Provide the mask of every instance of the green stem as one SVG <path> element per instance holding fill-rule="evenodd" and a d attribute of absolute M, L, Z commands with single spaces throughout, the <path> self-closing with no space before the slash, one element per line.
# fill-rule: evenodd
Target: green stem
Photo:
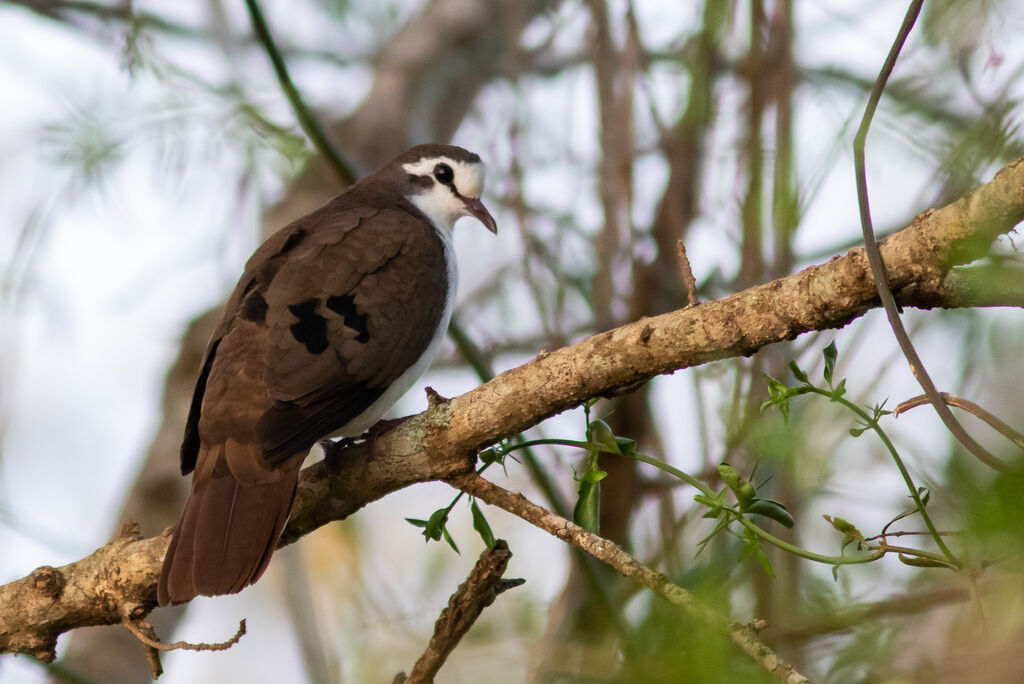
<path fill-rule="evenodd" d="M 959 567 L 954 564 L 951 564 L 949 560 L 941 555 L 908 547 L 894 546 L 885 544 L 880 548 L 885 552 L 894 552 L 908 556 L 913 556 L 923 558 L 947 565 L 951 565 L 954 569 Z"/>
<path fill-rule="evenodd" d="M 831 565 L 849 565 L 873 562 L 884 555 L 885 551 L 881 549 L 876 549 L 869 555 L 859 558 L 853 558 L 829 556 L 815 553 L 789 543 L 767 532 L 737 512 L 727 509 L 733 514 L 738 522 L 762 539 L 776 546 L 781 549 L 806 559 Z"/>
<path fill-rule="evenodd" d="M 340 156 L 331 144 L 308 108 L 291 79 L 283 58 L 271 35 L 263 14 L 256 0 L 246 0 L 246 5 L 249 12 L 253 29 L 268 55 L 272 63 L 280 85 L 290 103 L 300 125 L 317 150 L 325 157 L 344 185 L 349 186 L 356 182 L 355 174 L 352 169 Z"/>
<path fill-rule="evenodd" d="M 842 397 L 836 397 L 830 391 L 807 384 L 808 389 L 812 392 L 828 398 L 832 401 L 839 403 L 853 412 L 869 427 L 878 435 L 893 459 L 930 534 L 945 557 L 941 560 L 961 568 L 961 563 L 944 542 L 940 533 L 931 519 L 909 472 L 891 441 L 876 420 L 855 404 Z"/>
<path fill-rule="evenodd" d="M 806 559 L 832 565 L 860 564 L 871 562 L 884 555 L 884 551 L 878 550 L 862 558 L 850 558 L 830 556 L 815 553 L 789 543 L 765 531 L 741 514 L 731 509 L 727 509 L 738 522 L 764 540 L 784 550 Z M 655 467 L 689 484 L 708 497 L 714 497 L 716 493 L 708 486 L 686 473 L 670 465 L 643 454 L 635 453 L 633 457 L 642 462 Z M 521 446 L 543 445 L 558 445 L 622 455 L 621 453 L 602 444 L 592 442 L 562 439 L 541 439 L 510 447 L 509 452 Z"/>

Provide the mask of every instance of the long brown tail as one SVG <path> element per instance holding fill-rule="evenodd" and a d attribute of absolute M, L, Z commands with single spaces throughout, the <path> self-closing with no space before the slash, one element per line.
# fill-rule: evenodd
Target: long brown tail
<path fill-rule="evenodd" d="M 160 605 L 185 603 L 200 594 L 209 596 L 236 593 L 259 578 L 266 568 L 275 549 L 288 516 L 297 486 L 299 463 L 287 463 L 273 470 L 273 479 L 256 482 L 239 482 L 228 467 L 224 455 L 208 453 L 205 457 L 216 459 L 212 472 L 195 472 L 190 496 L 175 530 L 163 564 L 158 586 L 158 601 Z"/>

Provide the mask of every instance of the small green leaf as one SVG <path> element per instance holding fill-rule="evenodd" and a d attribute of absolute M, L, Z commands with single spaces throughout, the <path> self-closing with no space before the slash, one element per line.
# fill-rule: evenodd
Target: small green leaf
<path fill-rule="evenodd" d="M 445 540 L 456 553 L 461 555 L 459 549 L 445 526 L 441 530 L 443 536 Z"/>
<path fill-rule="evenodd" d="M 862 545 L 867 543 L 864 536 L 851 522 L 837 516 L 826 515 L 821 516 L 827 521 L 838 531 L 842 533 L 843 537 L 840 548 L 841 552 L 845 551 L 846 547 L 852 543 L 856 542 L 858 549 L 862 548 Z"/>
<path fill-rule="evenodd" d="M 762 411 L 773 405 L 778 407 L 783 416 L 784 422 L 788 422 L 789 414 L 789 399 L 797 392 L 766 373 L 762 372 L 762 376 L 768 386 L 770 399 L 761 404 L 760 409 Z"/>
<path fill-rule="evenodd" d="M 428 525 L 428 521 L 426 520 L 409 518 L 405 518 L 406 521 L 415 526 L 420 528 L 424 528 Z"/>
<path fill-rule="evenodd" d="M 726 462 L 721 462 L 717 467 L 717 471 L 725 484 L 734 490 L 743 481 L 738 469 Z"/>
<path fill-rule="evenodd" d="M 600 486 L 599 482 L 586 481 L 585 476 L 580 481 L 579 492 L 573 515 L 573 520 L 577 525 L 599 535 L 600 495 Z"/>
<path fill-rule="evenodd" d="M 768 499 L 755 498 L 744 510 L 744 512 L 763 516 L 776 521 L 785 527 L 790 529 L 794 527 L 794 519 L 783 504 L 777 501 Z"/>
<path fill-rule="evenodd" d="M 768 576 L 774 579 L 776 576 L 772 565 L 769 558 L 758 545 L 755 550 L 755 555 L 761 566 Z"/>
<path fill-rule="evenodd" d="M 612 430 L 603 420 L 594 420 L 589 424 L 588 431 L 588 436 L 591 441 L 600 444 L 608 449 L 613 453 L 617 453 L 621 455 L 620 447 Z"/>
<path fill-rule="evenodd" d="M 479 452 L 478 457 L 481 463 L 487 465 L 498 462 L 502 462 L 504 458 L 504 454 L 499 452 L 498 447 L 491 447 Z"/>
<path fill-rule="evenodd" d="M 727 463 L 723 462 L 718 465 L 718 471 L 722 479 L 733 492 L 742 509 L 756 496 L 756 490 L 750 482 L 742 478 L 736 468 Z"/>
<path fill-rule="evenodd" d="M 715 526 L 711 532 L 707 536 L 697 543 L 697 551 L 694 558 L 699 557 L 710 541 L 715 536 L 724 529 L 726 529 L 730 521 L 730 517 L 724 516 L 717 521 Z"/>
<path fill-rule="evenodd" d="M 913 556 L 909 556 L 901 553 L 897 556 L 903 564 L 914 567 L 929 568 L 949 568 L 954 567 L 947 563 L 927 558 Z"/>
<path fill-rule="evenodd" d="M 887 398 L 881 402 L 883 403 L 874 406 L 873 412 L 876 423 L 881 416 L 891 415 L 892 411 L 885 410 L 884 407 L 888 400 Z"/>
<path fill-rule="evenodd" d="M 739 560 L 741 562 L 747 560 L 752 556 L 756 558 L 762 568 L 770 577 L 774 578 L 775 574 L 770 561 L 761 547 L 760 540 L 751 530 L 744 528 L 742 535 L 744 546 L 740 553 Z"/>
<path fill-rule="evenodd" d="M 841 397 L 846 393 L 846 379 L 844 378 L 833 390 L 830 394 L 830 400 L 835 401 Z"/>
<path fill-rule="evenodd" d="M 768 386 L 770 396 L 774 400 L 780 397 L 784 397 L 787 393 L 788 388 L 785 384 L 764 372 L 762 370 L 762 376 Z"/>
<path fill-rule="evenodd" d="M 488 549 L 493 549 L 495 544 L 495 538 L 492 530 L 486 518 L 480 509 L 475 500 L 471 504 L 471 510 L 474 528 L 480 535 Z"/>
<path fill-rule="evenodd" d="M 795 361 L 789 361 L 789 367 L 792 373 L 797 380 L 803 383 L 808 384 L 808 378 L 807 374 L 803 370 L 799 368 Z"/>
<path fill-rule="evenodd" d="M 698 503 L 708 508 L 701 517 L 711 519 L 716 518 L 722 513 L 725 490 L 722 490 L 719 494 L 714 497 L 710 497 L 703 494 L 698 494 L 694 496 L 694 500 Z"/>
<path fill-rule="evenodd" d="M 619 436 L 615 436 L 615 439 L 621 453 L 626 456 L 635 456 L 637 452 L 637 444 L 636 440 L 627 437 Z"/>
<path fill-rule="evenodd" d="M 790 413 L 789 408 L 790 410 L 788 395 L 782 399 L 782 400 L 778 402 L 778 407 L 783 418 L 784 423 L 788 424 Z"/>
<path fill-rule="evenodd" d="M 427 540 L 439 541 L 443 535 L 448 535 L 445 528 L 448 518 L 449 508 L 442 508 L 437 510 L 431 515 L 424 528 L 423 534 Z"/>
<path fill-rule="evenodd" d="M 859 437 L 866 431 L 870 428 L 866 427 L 854 427 L 849 430 L 849 434 L 854 438 Z"/>
<path fill-rule="evenodd" d="M 864 537 L 856 527 L 851 523 L 843 518 L 836 516 L 831 516 L 826 514 L 822 517 L 831 524 L 836 530 L 841 532 L 845 535 L 850 535 L 863 541 Z"/>
<path fill-rule="evenodd" d="M 608 474 L 598 468 L 598 453 L 592 451 L 585 460 L 583 473 L 575 475 L 575 479 L 579 482 L 578 496 L 573 515 L 573 521 L 585 529 L 599 535 L 600 497 L 600 482 Z M 590 427 L 600 424 L 604 426 L 612 440 L 611 432 L 602 421 L 594 421 Z M 588 430 L 588 437 L 593 439 L 597 433 Z M 600 432 L 601 428 L 596 431 Z"/>
<path fill-rule="evenodd" d="M 824 364 L 824 378 L 827 384 L 831 386 L 834 368 L 837 358 L 837 350 L 834 338 L 827 347 L 823 350 Z"/>
<path fill-rule="evenodd" d="M 740 563 L 746 560 L 756 551 L 756 545 L 749 542 L 747 542 L 741 550 L 738 560 Z"/>
<path fill-rule="evenodd" d="M 716 508 L 720 507 L 720 503 L 715 500 L 714 499 L 703 494 L 698 494 L 693 497 L 694 501 L 710 508 Z"/>
<path fill-rule="evenodd" d="M 835 565 L 832 567 L 832 571 L 833 577 L 835 582 L 838 582 L 838 578 L 839 570 L 841 566 L 839 565 Z"/>

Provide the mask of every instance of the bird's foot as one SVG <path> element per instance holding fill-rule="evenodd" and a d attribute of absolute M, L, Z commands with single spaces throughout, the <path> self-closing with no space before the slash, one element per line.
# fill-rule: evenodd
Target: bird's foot
<path fill-rule="evenodd" d="M 373 460 L 375 453 L 376 443 L 379 438 L 408 420 L 411 416 L 401 418 L 380 420 L 364 433 L 357 437 L 344 437 L 337 440 L 323 439 L 319 443 L 324 452 L 325 465 L 330 472 L 338 472 L 340 464 L 340 459 L 344 452 L 362 442 L 368 450 L 368 459 Z"/>
<path fill-rule="evenodd" d="M 376 443 L 379 438 L 407 421 L 411 416 L 406 416 L 400 418 L 380 420 L 375 424 L 365 433 L 360 437 L 365 441 L 368 446 L 369 452 L 368 458 L 372 460 L 375 455 Z"/>

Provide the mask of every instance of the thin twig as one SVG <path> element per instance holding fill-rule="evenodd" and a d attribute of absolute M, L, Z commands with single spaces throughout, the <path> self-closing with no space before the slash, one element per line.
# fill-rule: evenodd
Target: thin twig
<path fill-rule="evenodd" d="M 947 405 L 965 410 L 982 420 L 1005 437 L 1024 449 L 1024 435 L 982 407 L 968 400 L 944 392 L 939 394 Z M 930 403 L 927 395 L 920 395 L 900 403 L 893 412 L 893 417 L 897 417 L 902 413 L 918 406 Z"/>
<path fill-rule="evenodd" d="M 521 495 L 504 489 L 471 472 L 446 479 L 449 484 L 489 504 L 503 509 L 603 561 L 625 577 L 643 585 L 671 603 L 682 608 L 691 617 L 728 636 L 736 644 L 777 679 L 788 684 L 802 684 L 810 681 L 779 657 L 756 637 L 756 631 L 753 626 L 733 622 L 700 602 L 686 590 L 668 581 L 666 577 L 641 563 L 616 544 L 538 506 Z"/>
<path fill-rule="evenodd" d="M 236 644 L 246 632 L 246 619 L 240 621 L 238 630 L 233 637 L 226 641 L 218 643 L 199 643 L 195 644 L 185 641 L 181 641 L 165 644 L 145 634 L 142 627 L 134 621 L 124 620 L 122 625 L 148 647 L 165 652 L 177 650 L 200 651 L 221 651 L 226 650 Z M 149 627 L 148 623 L 140 622 L 144 627 Z"/>
<path fill-rule="evenodd" d="M 679 258 L 682 277 L 687 288 L 688 302 L 688 307 L 695 307 L 699 305 L 700 301 L 697 292 L 696 283 L 686 251 L 683 241 L 677 239 L 677 247 Z"/>
<path fill-rule="evenodd" d="M 343 185 L 350 186 L 356 182 L 356 176 L 350 165 L 345 162 L 331 144 L 309 109 L 289 76 L 284 60 L 271 35 L 261 10 L 256 0 L 246 0 L 246 5 L 249 12 L 253 29 L 271 61 L 281 87 L 293 110 L 301 127 L 315 147 L 327 160 L 336 173 Z"/>
<path fill-rule="evenodd" d="M 393 680 L 413 684 L 433 682 L 435 676 L 450 654 L 469 630 L 485 608 L 492 604 L 497 596 L 507 590 L 526 583 L 523 579 L 504 580 L 502 576 L 512 555 L 505 540 L 497 540 L 494 547 L 483 552 L 467 579 L 452 596 L 436 622 L 433 635 L 427 648 L 416 663 L 408 677 Z"/>
<path fill-rule="evenodd" d="M 854 158 L 858 199 L 863 236 L 870 266 L 880 298 L 896 338 L 908 361 L 912 372 L 943 422 L 958 441 L 981 461 L 998 471 L 1024 474 L 1022 467 L 1005 463 L 991 454 L 972 438 L 954 417 L 928 374 L 907 333 L 899 316 L 899 311 L 888 283 L 885 267 L 874 235 L 868 197 L 865 163 L 865 143 L 874 113 L 903 46 L 919 15 L 924 0 L 913 0 L 905 16 L 904 21 L 876 80 L 854 141 Z"/>

